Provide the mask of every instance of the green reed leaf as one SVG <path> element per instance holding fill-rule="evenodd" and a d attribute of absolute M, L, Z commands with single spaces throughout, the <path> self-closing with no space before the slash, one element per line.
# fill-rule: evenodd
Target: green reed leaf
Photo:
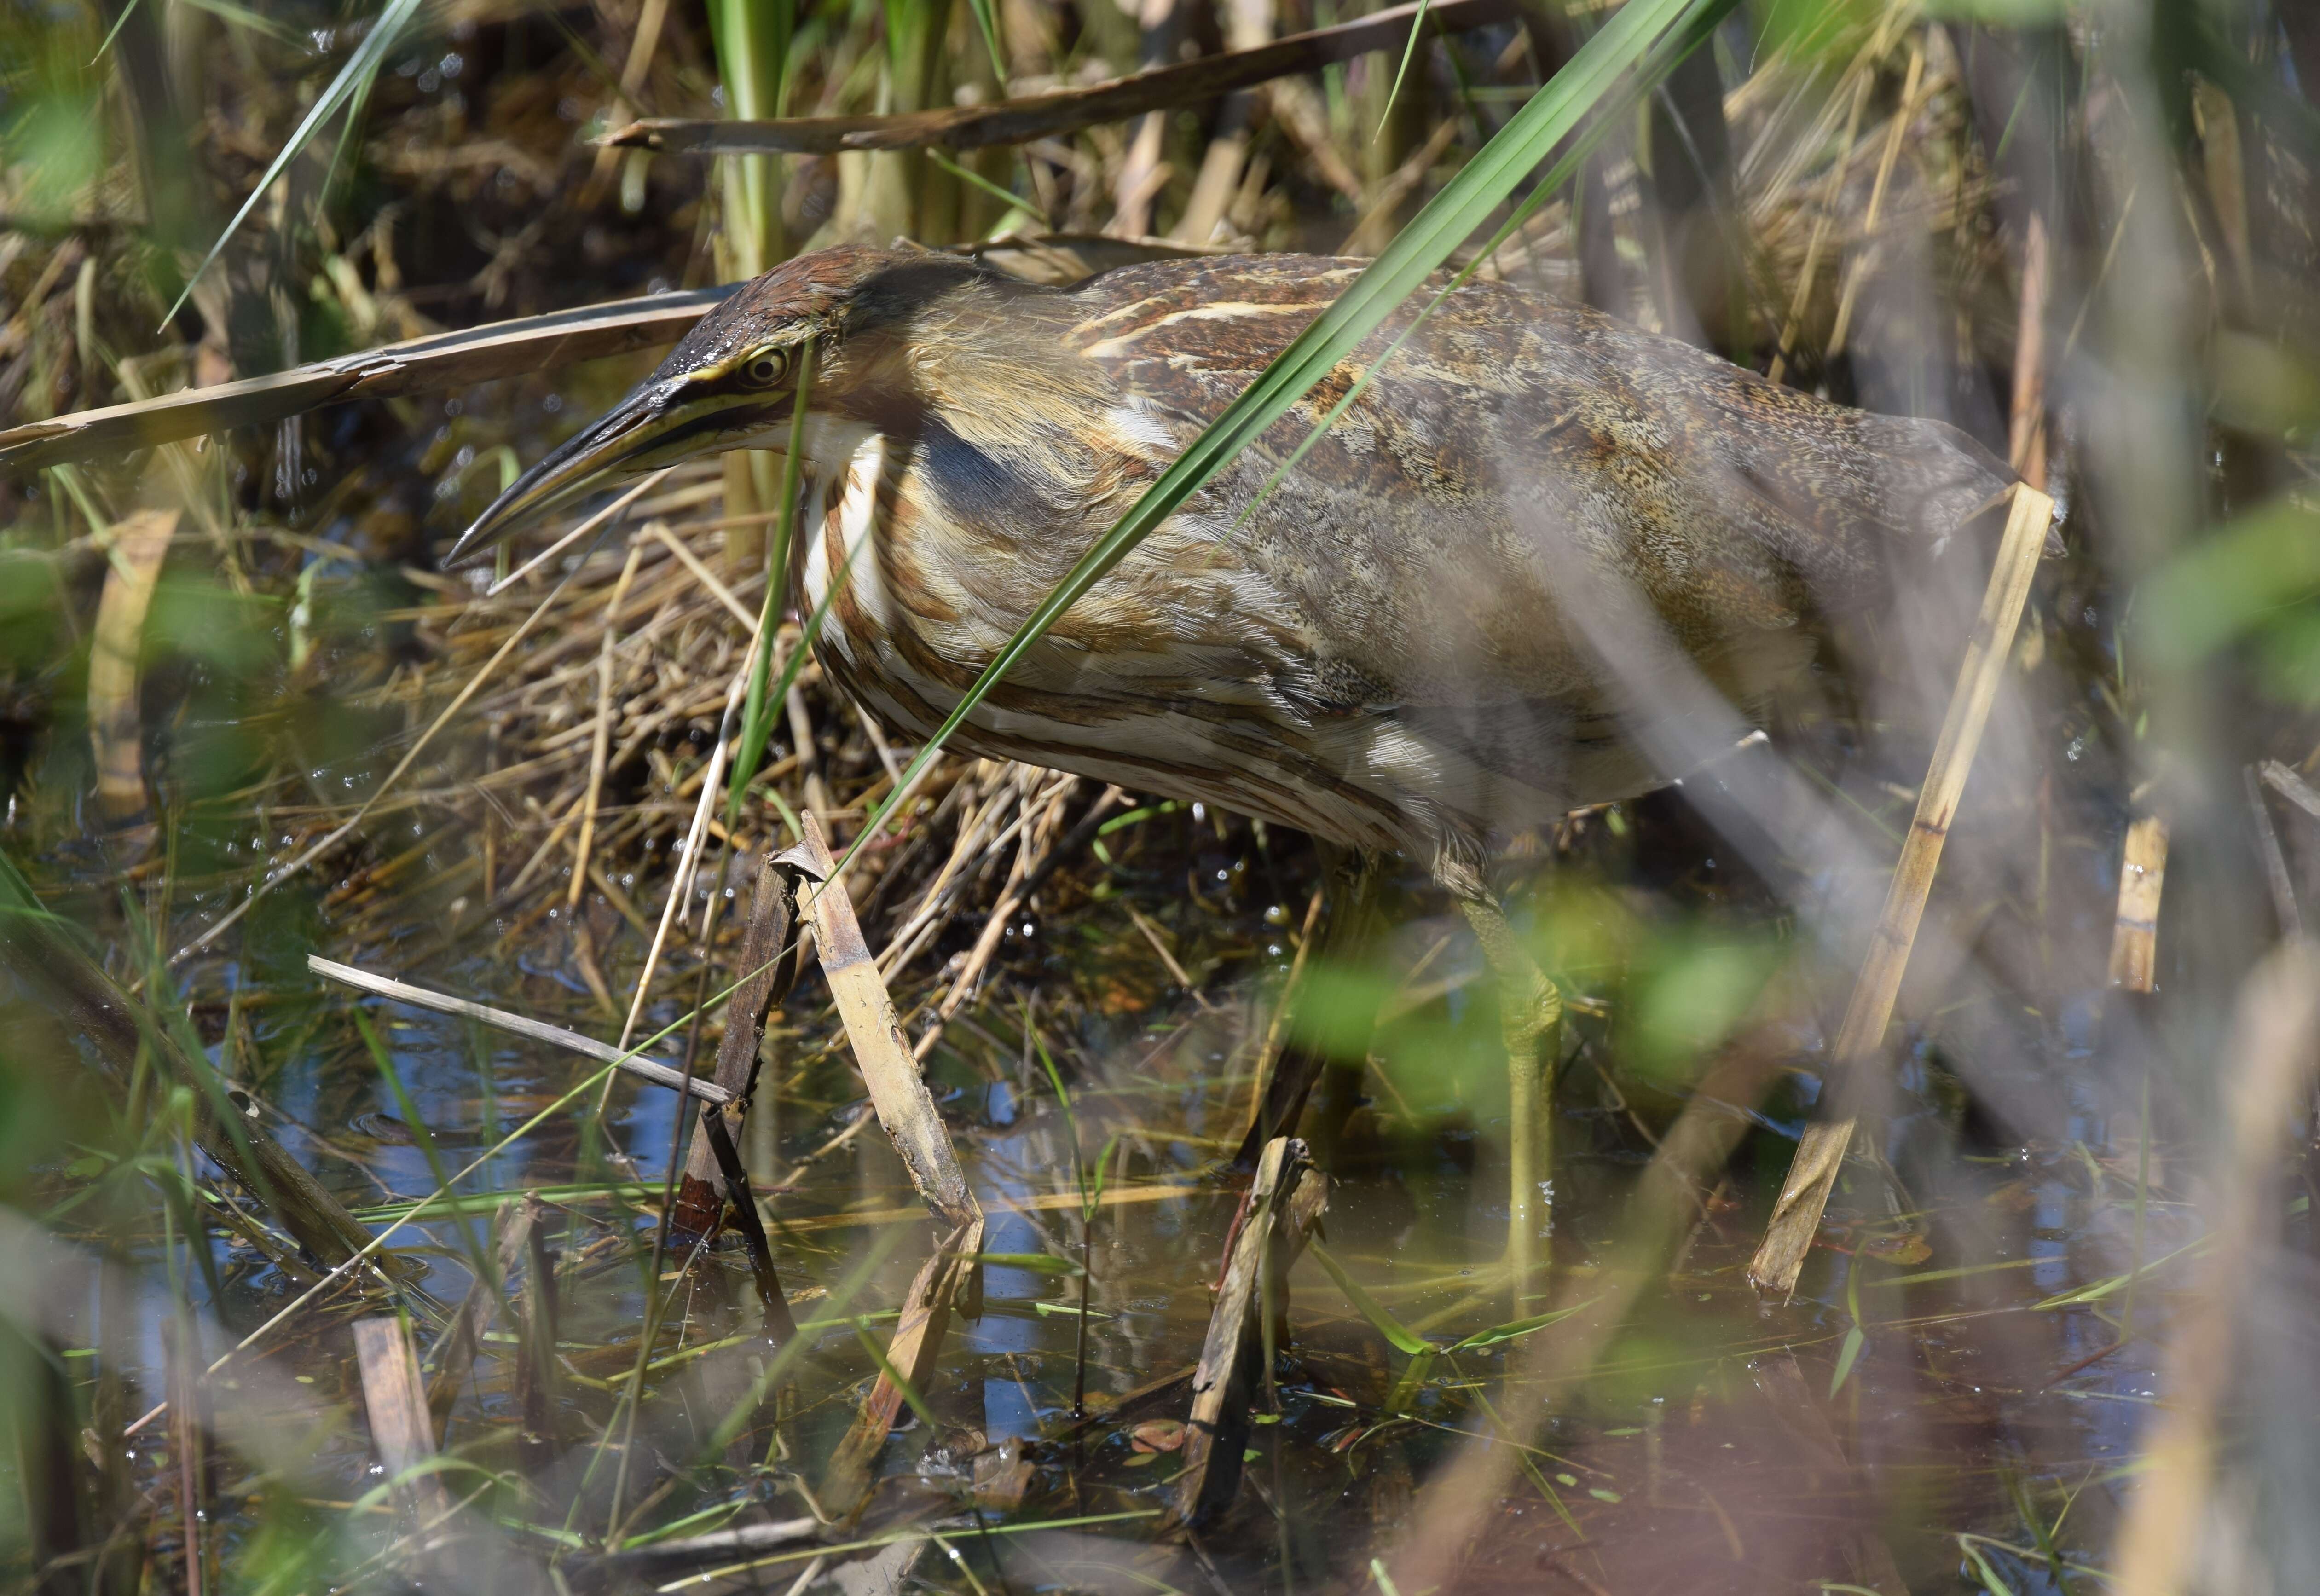
<path fill-rule="evenodd" d="M 922 152 L 932 164 L 956 179 L 976 188 L 1014 210 L 1039 211 L 1038 203 L 1018 195 L 948 157 L 939 148 L 929 147 Z M 1042 222 L 1052 229 L 1052 222 L 1042 213 Z"/>
<path fill-rule="evenodd" d="M 841 871 L 910 795 L 948 739 L 994 687 L 1082 596 L 1235 458 L 1299 403 L 1423 283 L 1592 112 L 1629 104 L 1699 43 L 1737 0 L 1629 0 L 1403 229 L 1391 243 L 1180 456 L 1038 605 L 916 756 L 838 864 Z"/>
<path fill-rule="evenodd" d="M 794 0 L 712 0 L 708 9 L 713 52 L 729 117 L 748 120 L 778 117 L 784 100 L 796 20 Z M 733 267 L 741 277 L 753 277 L 775 266 L 784 252 L 779 192 L 780 160 L 771 156 L 725 157 L 720 163 Z"/>

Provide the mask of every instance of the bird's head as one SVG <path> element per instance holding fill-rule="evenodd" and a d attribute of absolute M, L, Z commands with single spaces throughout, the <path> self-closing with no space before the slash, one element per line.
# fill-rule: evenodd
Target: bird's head
<path fill-rule="evenodd" d="M 449 561 L 458 567 L 498 544 L 530 518 L 619 478 L 733 449 L 786 449 L 802 367 L 811 361 L 808 403 L 812 414 L 877 422 L 924 388 L 929 363 L 965 339 L 986 340 L 1013 285 L 972 261 L 951 257 L 863 248 L 840 248 L 795 258 L 748 284 L 702 318 L 651 375 L 612 410 L 521 474 L 458 540 Z"/>

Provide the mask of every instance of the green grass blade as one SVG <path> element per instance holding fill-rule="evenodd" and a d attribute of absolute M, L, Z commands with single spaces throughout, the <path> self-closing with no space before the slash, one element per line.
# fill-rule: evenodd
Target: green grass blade
<path fill-rule="evenodd" d="M 1629 0 L 1419 213 L 1373 262 L 1201 434 L 1038 604 L 919 753 L 841 860 L 841 871 L 913 790 L 944 745 L 993 687 L 1085 593 L 1216 474 L 1300 400 L 1410 295 L 1590 113 L 1615 96 L 1631 70 L 1646 62 L 1662 74 L 1705 35 L 1703 22 L 1727 13 L 1735 0 Z M 1645 74 L 1631 85 L 1631 94 L 1649 86 Z"/>
<path fill-rule="evenodd" d="M 929 147 L 922 151 L 931 163 L 955 178 L 978 189 L 1014 210 L 1038 211 L 1037 202 L 1018 195 L 951 159 L 938 148 Z"/>
<path fill-rule="evenodd" d="M 768 558 L 767 583 L 753 656 L 739 741 L 735 751 L 725 817 L 729 835 L 734 828 L 746 789 L 770 736 L 771 716 L 767 689 L 783 598 L 786 592 L 815 352 L 813 339 L 809 335 L 796 359 L 798 374 L 787 453 L 784 458 L 775 532 Z M 810 639 L 802 640 L 794 659 L 803 660 Z M 784 695 L 794 673 L 784 673 Z"/>
<path fill-rule="evenodd" d="M 998 35 L 994 0 L 969 0 L 970 10 L 983 39 L 995 77 L 1003 96 L 1008 77 L 1007 70 L 1002 59 Z"/>
<path fill-rule="evenodd" d="M 894 1387 L 931 1433 L 939 1428 L 941 1422 L 907 1376 L 896 1367 L 865 1327 L 857 1322 L 855 1327 L 856 1337 L 874 1360 L 879 1370 Z"/>
<path fill-rule="evenodd" d="M 117 37 L 135 12 L 141 0 L 129 0 L 104 35 L 95 55 L 87 64 L 94 68 L 112 47 Z"/>
<path fill-rule="evenodd" d="M 1392 1314 L 1367 1292 L 1319 1242 L 1308 1243 L 1308 1250 L 1323 1267 L 1361 1316 L 1396 1349 L 1412 1357 L 1432 1353 L 1433 1346 L 1397 1320 Z"/>
<path fill-rule="evenodd" d="M 419 9 L 420 0 L 388 0 L 374 26 L 290 136 L 186 283 L 162 322 L 164 326 L 182 309 L 194 286 L 218 258 L 225 245 L 267 193 L 331 116 L 365 95 L 387 55 Z"/>
<path fill-rule="evenodd" d="M 1373 142 L 1382 137 L 1390 121 L 1421 37 L 1432 0 L 1421 0 L 1418 11 L 1413 18 L 1409 35 L 1385 104 L 1381 113 L 1378 125 L 1373 135 Z"/>
<path fill-rule="evenodd" d="M 775 706 L 783 703 L 802 670 L 834 601 L 847 583 L 853 561 L 868 536 L 866 530 L 849 545 L 822 599 L 806 620 L 798 645 L 785 662 L 780 677 L 770 685 L 758 703 L 754 723 L 745 712 L 742 733 L 736 752 L 738 785 L 729 809 L 729 830 L 732 816 L 738 812 L 739 795 L 746 792 L 747 781 L 739 774 L 743 769 L 753 773 L 770 735 Z M 767 791 L 793 831 L 802 836 L 802 829 L 776 791 Z M 760 639 L 766 635 L 765 624 L 761 623 Z"/>

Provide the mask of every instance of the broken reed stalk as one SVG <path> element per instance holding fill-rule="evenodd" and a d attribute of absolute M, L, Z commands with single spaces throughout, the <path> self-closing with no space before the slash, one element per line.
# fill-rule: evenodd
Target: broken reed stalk
<path fill-rule="evenodd" d="M 2259 768 L 2261 780 L 2315 821 L 2320 821 L 2320 790 L 2316 790 L 2292 768 L 2275 759 L 2266 759 Z"/>
<path fill-rule="evenodd" d="M 1509 0 L 1438 0 L 1397 6 L 1351 23 L 1291 36 L 1271 43 L 1155 68 L 1108 82 L 984 105 L 950 107 L 892 114 L 775 119 L 648 119 L 613 131 L 603 141 L 607 146 L 702 154 L 789 152 L 816 154 L 942 146 L 956 150 L 1028 142 L 1097 125 L 1202 103 L 1228 93 L 1377 51 L 1401 50 L 1418 22 L 1447 32 L 1489 26 L 1517 14 Z"/>
<path fill-rule="evenodd" d="M 140 510 L 116 522 L 93 636 L 87 671 L 89 731 L 96 769 L 96 800 L 99 814 L 116 826 L 137 819 L 148 807 L 141 757 L 141 723 L 139 700 L 140 660 L 145 621 L 154 588 L 179 520 L 177 511 Z"/>
<path fill-rule="evenodd" d="M 406 1326 L 399 1317 L 383 1316 L 357 1320 L 351 1328 L 374 1448 L 393 1486 L 392 1496 L 401 1514 L 419 1527 L 440 1522 L 449 1512 L 449 1501 L 440 1474 L 430 1471 L 403 1478 L 428 1463 L 437 1453 L 433 1423 L 415 1352 Z"/>
<path fill-rule="evenodd" d="M 797 1328 L 781 1289 L 750 1182 L 728 1126 L 734 1111 L 703 1103 L 701 1112 L 703 1138 L 722 1176 L 725 1197 L 746 1242 L 755 1285 L 764 1314 L 764 1334 L 777 1347 L 793 1338 Z"/>
<path fill-rule="evenodd" d="M 895 1007 L 870 952 L 843 883 L 829 881 L 836 868 L 817 815 L 809 810 L 803 816 L 804 841 L 784 857 L 798 861 L 811 879 L 801 890 L 814 927 L 817 956 L 882 1126 L 892 1139 L 917 1191 L 938 1220 L 954 1228 L 982 1220 L 982 1211 L 964 1176 L 947 1131 L 900 1028 Z"/>
<path fill-rule="evenodd" d="M 1167 1522 L 1176 1528 L 1198 1531 L 1229 1509 L 1239 1483 L 1255 1392 L 1264 1377 L 1267 1328 L 1263 1322 L 1265 1302 L 1286 1303 L 1288 1273 L 1328 1206 L 1328 1180 L 1313 1166 L 1303 1141 L 1278 1136 L 1267 1143 L 1258 1164 L 1246 1218 L 1235 1232 L 1192 1385 L 1192 1398 L 1181 1454 L 1182 1467 Z"/>
<path fill-rule="evenodd" d="M 2050 270 L 2048 236 L 2043 218 L 2034 210 L 2027 219 L 2020 275 L 2020 300 L 2009 431 L 2009 462 L 2026 484 L 2043 491 L 2046 485 L 2045 363 L 2045 315 Z"/>
<path fill-rule="evenodd" d="M 528 1266 L 519 1310 L 516 1382 L 520 1426 L 517 1437 L 518 1461 L 526 1474 L 536 1478 L 553 1464 L 558 1449 L 555 1395 L 559 1315 L 553 1259 L 548 1248 L 543 1212 L 534 1211 L 523 1230 Z M 528 1211 L 538 1202 L 536 1198 L 527 1201 Z"/>
<path fill-rule="evenodd" d="M 494 1255 L 497 1278 L 475 1278 L 435 1348 L 436 1373 L 428 1389 L 428 1405 L 437 1433 L 441 1433 L 461 1387 L 466 1383 L 480 1346 L 498 1308 L 506 1303 L 506 1283 L 529 1251 L 530 1232 L 545 1210 L 535 1195 L 501 1211 L 503 1220 Z"/>
<path fill-rule="evenodd" d="M 2280 937 L 2285 940 L 2300 940 L 2305 936 L 2301 912 L 2283 848 L 2267 803 L 2258 766 L 2251 765 L 2242 767 L 2243 787 L 2253 826 L 2258 856 L 2263 868 Z"/>
<path fill-rule="evenodd" d="M 1871 1066 L 1880 1053 L 1943 849 L 1994 700 L 2053 513 L 2053 501 L 2027 484 L 2016 484 L 1998 552 L 1885 902 L 1830 1055 L 1829 1079 L 1842 1090 L 1853 1072 Z M 1852 1115 L 1808 1126 L 1748 1275 L 1760 1289 L 1785 1296 L 1793 1290 L 1858 1122 Z"/>
<path fill-rule="evenodd" d="M 723 1033 L 716 1054 L 713 1084 L 733 1111 L 730 1129 L 737 1138 L 757 1084 L 763 1029 L 769 1010 L 785 995 L 794 976 L 797 957 L 795 889 L 800 874 L 794 864 L 770 855 L 761 862 L 754 889 L 751 912 L 737 961 L 741 978 L 725 1009 Z M 693 1231 L 705 1233 L 714 1227 L 720 1200 L 714 1185 L 722 1164 L 716 1149 L 698 1141 L 692 1147 L 682 1185 L 675 1199 L 675 1223 Z"/>
<path fill-rule="evenodd" d="M 413 1006 L 467 1018 L 606 1064 L 652 1084 L 720 1104 L 731 1101 L 731 1094 L 711 1083 L 689 1078 L 680 1070 L 562 1028 L 311 955 L 306 962 L 311 971 L 348 985 Z"/>
<path fill-rule="evenodd" d="M 2109 988 L 2141 993 L 2155 991 L 2155 938 L 2163 887 L 2169 841 L 2167 823 L 2157 815 L 2143 815 L 2131 822 L 2124 842 L 2113 938 L 2108 958 L 2107 982 Z"/>
<path fill-rule="evenodd" d="M 972 1292 L 985 1223 L 980 1213 L 953 1229 L 915 1276 L 893 1334 L 880 1359 L 880 1373 L 847 1432 L 833 1454 L 820 1493 L 821 1510 L 835 1517 L 846 1518 L 865 1504 L 870 1495 L 871 1471 L 905 1402 L 913 1401 L 929 1387 L 955 1304 Z"/>

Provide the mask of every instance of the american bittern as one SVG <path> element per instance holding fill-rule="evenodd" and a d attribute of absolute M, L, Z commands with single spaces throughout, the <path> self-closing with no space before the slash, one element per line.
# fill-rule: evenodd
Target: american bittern
<path fill-rule="evenodd" d="M 1291 825 L 1356 850 L 1409 853 L 1461 900 L 1502 984 L 1515 1109 L 1512 1256 L 1519 1294 L 1536 1234 L 1535 1117 L 1560 1001 L 1506 926 L 1483 880 L 1491 838 L 1682 775 L 1650 766 L 1628 732 L 1638 682 L 1608 668 L 1580 606 L 1627 594 L 1620 614 L 1752 713 L 1811 661 L 1816 618 L 1885 594 L 1903 558 L 1935 548 L 2009 480 L 1998 461 L 1953 428 L 1834 406 L 1593 312 L 1496 283 L 1455 290 L 1301 460 L 1282 464 L 1418 313 L 1409 306 L 1082 599 L 967 720 L 956 745 Z M 828 673 L 898 736 L 928 738 L 1037 603 L 1174 457 L 1361 269 L 1358 262 L 1285 255 L 1165 261 L 1118 268 L 1066 289 L 1029 286 L 957 258 L 844 248 L 789 261 L 711 312 L 627 400 L 521 476 L 461 538 L 455 559 L 497 542 L 521 516 L 626 473 L 729 449 L 786 449 L 801 351 L 811 350 L 804 524 L 790 573 L 811 606 L 847 570 L 816 647 Z"/>

